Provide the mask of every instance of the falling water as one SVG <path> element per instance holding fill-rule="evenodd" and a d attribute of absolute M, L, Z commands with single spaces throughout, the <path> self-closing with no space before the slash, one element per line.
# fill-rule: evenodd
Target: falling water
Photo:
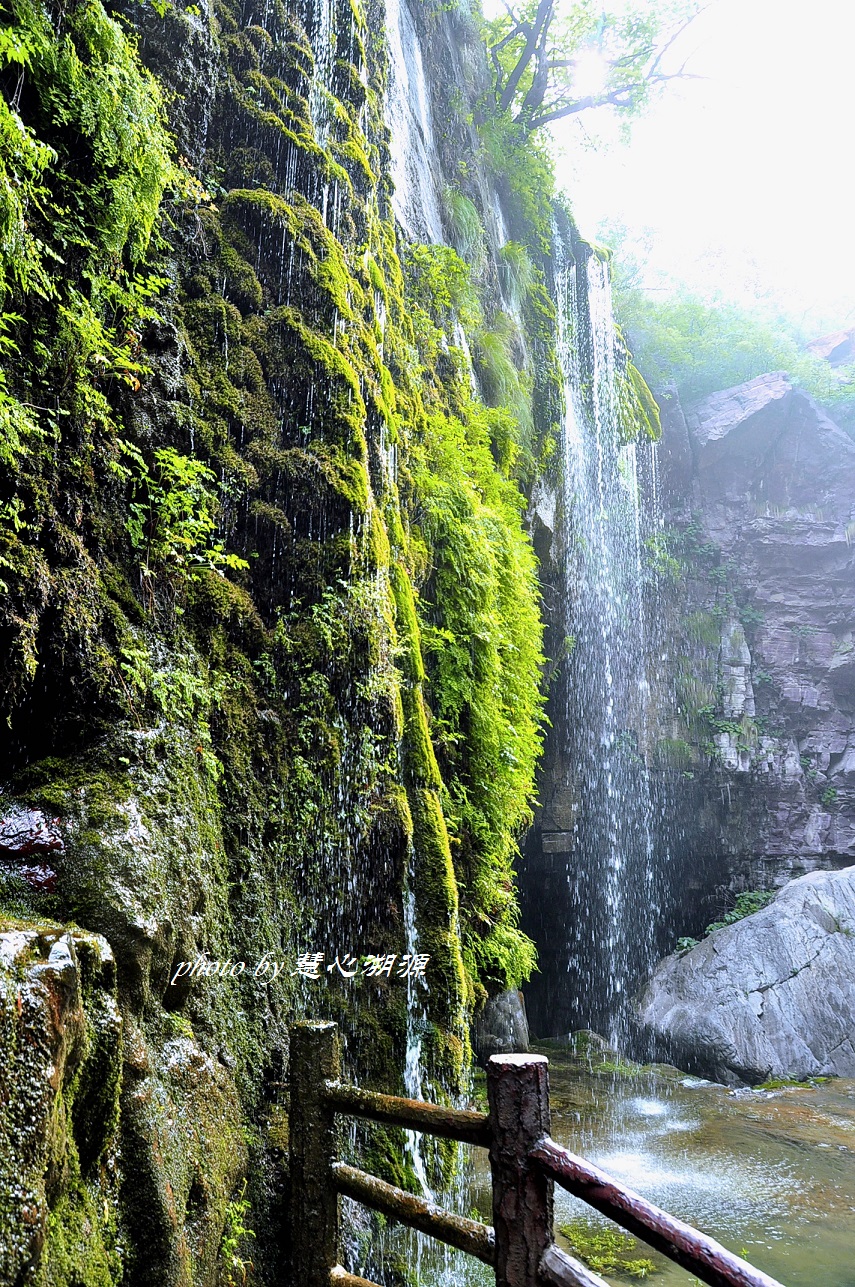
<path fill-rule="evenodd" d="M 647 762 L 651 748 L 650 620 L 645 594 L 646 540 L 656 529 L 654 454 L 649 447 L 623 443 L 608 269 L 594 254 L 584 264 L 567 264 L 559 279 L 560 355 L 565 379 L 564 474 L 566 632 L 573 640 L 566 682 L 568 754 L 573 767 L 575 811 L 567 870 L 569 905 L 565 959 L 570 1026 L 595 1028 L 620 1044 L 627 1036 L 628 1003 L 637 982 L 652 963 L 658 910 L 657 863 L 663 861 L 656 828 L 657 803 Z"/>
<path fill-rule="evenodd" d="M 443 229 L 437 176 L 436 149 L 432 131 L 430 98 L 419 41 L 406 0 L 386 0 L 386 23 L 390 60 L 385 113 L 391 132 L 390 144 L 392 177 L 394 184 L 393 207 L 398 220 L 413 241 L 443 242 Z"/>
<path fill-rule="evenodd" d="M 326 142 L 329 131 L 330 119 L 331 81 L 335 57 L 335 11 L 334 0 L 315 0 L 309 12 L 309 25 L 314 63 L 314 71 L 309 93 L 309 109 L 318 142 L 323 146 Z"/>
<path fill-rule="evenodd" d="M 410 1099 L 423 1100 L 421 1063 L 423 1026 L 426 1016 L 422 994 L 425 987 L 425 980 L 412 975 L 407 979 L 407 1043 L 404 1076 L 405 1095 Z M 411 849 L 409 881 L 404 893 L 404 920 L 406 940 L 406 951 L 412 961 L 418 954 L 418 937 L 416 927 L 416 907 L 415 896 L 412 890 L 412 869 L 415 856 Z M 405 1133 L 407 1150 L 424 1197 L 433 1197 L 428 1181 L 421 1149 L 421 1134 L 408 1129 Z"/>

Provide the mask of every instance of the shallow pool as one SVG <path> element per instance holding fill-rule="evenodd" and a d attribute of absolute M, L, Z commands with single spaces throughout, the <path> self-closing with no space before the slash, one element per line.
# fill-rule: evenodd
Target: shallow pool
<path fill-rule="evenodd" d="M 553 1046 L 541 1049 L 549 1058 L 554 1137 L 669 1212 L 707 1232 L 789 1287 L 855 1287 L 855 1082 L 834 1081 L 810 1089 L 790 1088 L 773 1091 L 734 1091 L 667 1069 L 596 1072 L 567 1052 Z M 556 1229 L 586 1216 L 594 1233 L 609 1223 L 578 1200 L 556 1189 Z M 647 1280 L 665 1287 L 690 1284 L 694 1278 L 655 1253 L 639 1246 L 627 1258 L 649 1257 L 657 1270 Z M 475 1162 L 472 1202 L 489 1221 L 489 1175 L 483 1153 Z M 633 1277 L 601 1271 L 608 1282 L 626 1285 Z"/>

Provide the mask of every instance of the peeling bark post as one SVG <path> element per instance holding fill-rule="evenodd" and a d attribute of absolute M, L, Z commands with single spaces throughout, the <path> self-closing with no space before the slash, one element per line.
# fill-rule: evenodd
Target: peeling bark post
<path fill-rule="evenodd" d="M 490 1120 L 493 1137 L 490 1151 L 493 1191 L 493 1220 L 496 1243 L 496 1287 L 537 1287 L 540 1259 L 553 1240 L 553 1184 L 528 1158 L 529 1152 L 550 1130 L 547 1059 L 541 1055 L 513 1055 L 492 1056 L 487 1063 L 487 1082 Z"/>
<path fill-rule="evenodd" d="M 331 1271 L 337 1262 L 338 1236 L 338 1197 L 333 1175 L 336 1148 L 335 1113 L 323 1095 L 324 1080 L 337 1080 L 340 1075 L 340 1058 L 336 1023 L 328 1022 L 301 1022 L 291 1026 L 290 1065 L 291 1108 L 290 1118 L 291 1260 L 293 1281 L 304 1287 L 329 1287 Z"/>

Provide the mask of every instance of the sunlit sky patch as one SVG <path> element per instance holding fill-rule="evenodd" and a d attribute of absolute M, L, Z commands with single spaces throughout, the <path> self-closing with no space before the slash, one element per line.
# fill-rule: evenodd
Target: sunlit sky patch
<path fill-rule="evenodd" d="M 594 50 L 581 52 L 576 61 L 574 71 L 574 81 L 575 91 L 581 96 L 593 96 L 602 92 L 607 86 L 609 67 L 606 59 Z"/>
<path fill-rule="evenodd" d="M 671 52 L 671 70 L 691 55 L 687 68 L 703 79 L 671 84 L 632 127 L 627 140 L 617 115 L 606 108 L 557 124 L 559 174 L 584 233 L 597 237 L 604 221 L 623 224 L 642 242 L 648 283 L 660 290 L 673 275 L 704 292 L 718 291 L 737 302 L 764 297 L 788 309 L 811 333 L 855 323 L 855 238 L 853 234 L 853 107 L 852 66 L 855 55 L 855 0 L 726 0 L 713 0 Z M 498 6 L 485 0 L 485 12 Z"/>

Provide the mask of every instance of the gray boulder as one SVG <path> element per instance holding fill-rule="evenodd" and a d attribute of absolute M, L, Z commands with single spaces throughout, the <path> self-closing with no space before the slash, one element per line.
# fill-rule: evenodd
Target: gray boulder
<path fill-rule="evenodd" d="M 709 936 L 686 954 L 667 957 L 659 965 L 637 1004 L 639 1024 L 658 1050 L 680 1066 L 729 1084 L 757 1083 L 773 1078 L 831 1075 L 855 1077 L 855 866 L 837 871 L 815 871 L 787 884 L 768 907 Z"/>

